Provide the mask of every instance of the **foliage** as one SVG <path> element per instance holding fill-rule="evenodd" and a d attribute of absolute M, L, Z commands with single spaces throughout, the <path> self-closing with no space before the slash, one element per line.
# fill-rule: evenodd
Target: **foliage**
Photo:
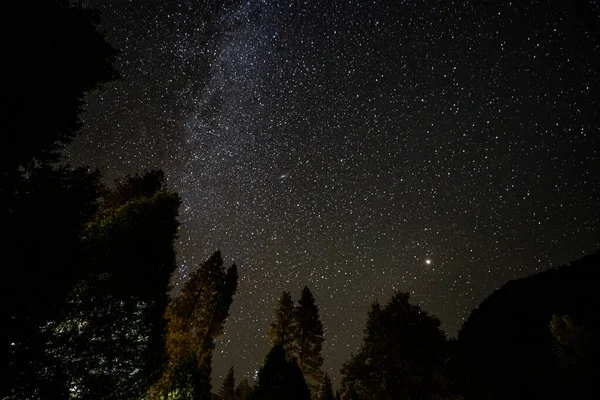
<path fill-rule="evenodd" d="M 323 326 L 320 320 L 319 311 L 312 293 L 309 288 L 305 286 L 302 290 L 300 299 L 296 308 L 297 331 L 296 338 L 296 342 L 298 358 L 298 364 L 308 382 L 312 392 L 316 394 L 321 382 L 323 374 L 320 368 L 323 363 L 323 359 L 321 355 L 322 345 L 324 340 L 323 333 Z"/>
<path fill-rule="evenodd" d="M 250 400 L 253 393 L 253 388 L 250 384 L 248 380 L 248 378 L 243 378 L 240 382 L 235 390 L 235 397 L 234 395 L 235 400 Z"/>
<path fill-rule="evenodd" d="M 18 29 L 7 43 L 10 62 L 6 62 L 7 74 L 15 84 L 7 85 L 3 94 L 7 100 L 3 119 L 5 127 L 0 146 L 0 235 L 3 239 L 0 255 L 0 263 L 3 267 L 0 319 L 0 398 L 66 398 L 67 388 L 63 384 L 64 371 L 44 352 L 49 333 L 39 331 L 48 322 L 59 318 L 69 293 L 77 282 L 87 274 L 79 238 L 85 226 L 95 215 L 101 186 L 99 172 L 52 165 L 59 160 L 61 150 L 77 133 L 83 95 L 117 76 L 112 66 L 116 53 L 97 31 L 98 14 L 72 5 L 66 1 L 53 0 L 32 4 L 17 2 L 10 9 L 11 27 Z"/>
<path fill-rule="evenodd" d="M 298 324 L 297 325 L 296 311 L 294 307 L 294 303 L 290 293 L 286 291 L 287 292 L 283 292 L 279 300 L 278 307 L 275 311 L 275 321 L 269 325 L 268 336 L 273 345 L 281 344 L 288 356 L 294 356 L 297 352 L 297 343 L 296 343 Z"/>
<path fill-rule="evenodd" d="M 104 188 L 102 192 L 103 200 L 101 204 L 101 212 L 108 213 L 131 200 L 140 199 L 146 197 L 150 197 L 159 191 L 165 186 L 165 179 L 163 170 L 152 170 L 146 172 L 142 175 L 138 174 L 128 175 L 123 179 L 117 179 L 113 188 Z"/>
<path fill-rule="evenodd" d="M 22 169 L 29 170 L 38 164 L 57 162 L 63 147 L 75 137 L 80 126 L 79 115 L 83 110 L 82 98 L 86 93 L 95 89 L 102 83 L 115 79 L 118 75 L 112 66 L 117 53 L 105 40 L 96 28 L 100 20 L 98 13 L 72 4 L 68 1 L 51 0 L 36 3 L 35 7 L 23 2 L 14 3 L 10 13 L 12 26 L 20 28 L 9 42 L 11 62 L 5 64 L 9 69 L 6 75 L 19 85 L 7 85 L 5 95 L 9 100 L 4 114 L 7 122 L 6 135 L 0 148 L 0 168 L 5 173 Z"/>
<path fill-rule="evenodd" d="M 421 310 L 419 306 L 410 304 L 408 293 L 397 292 L 383 309 L 377 302 L 372 304 L 366 325 L 364 341 L 358 353 L 345 363 L 342 369 L 342 392 L 344 398 L 351 399 L 432 399 L 442 398 L 446 393 L 447 384 L 443 374 L 444 365 L 446 357 L 446 340 L 444 332 L 439 328 L 440 324 L 438 319 Z"/>
<path fill-rule="evenodd" d="M 235 385 L 234 368 L 230 367 L 220 389 L 219 394 L 222 400 L 234 400 L 235 396 Z"/>
<path fill-rule="evenodd" d="M 307 400 L 311 399 L 310 392 L 301 372 L 295 359 L 288 360 L 282 345 L 275 345 L 271 350 L 266 357 L 264 366 L 261 369 L 258 376 L 258 380 L 254 395 L 254 400 Z"/>
<path fill-rule="evenodd" d="M 237 268 L 235 264 L 225 270 L 220 252 L 216 251 L 197 271 L 192 274 L 183 287 L 181 293 L 170 304 L 165 315 L 167 321 L 166 346 L 168 357 L 167 367 L 159 380 L 151 389 L 149 393 L 150 397 L 163 398 L 178 389 L 177 383 L 174 379 L 174 371 L 183 363 L 189 361 L 192 356 L 196 359 L 193 370 L 200 377 L 193 389 L 190 399 L 207 398 L 211 390 L 210 378 L 212 353 L 215 346 L 215 339 L 223 333 L 224 326 L 237 286 Z"/>
<path fill-rule="evenodd" d="M 288 358 L 291 359 L 295 358 L 314 396 L 318 396 L 318 389 L 321 383 L 323 374 L 320 368 L 323 362 L 321 354 L 323 339 L 323 328 L 314 298 L 309 288 L 305 286 L 302 291 L 298 305 L 294 307 L 290 292 L 283 292 L 279 300 L 278 306 L 275 311 L 275 321 L 269 325 L 268 336 L 273 345 L 282 345 Z"/>
<path fill-rule="evenodd" d="M 327 374 L 325 374 L 323 378 L 319 393 L 318 400 L 335 400 L 332 384 L 331 380 Z"/>
<path fill-rule="evenodd" d="M 68 387 L 72 397 L 82 398 L 111 398 L 134 397 L 143 394 L 166 360 L 163 337 L 165 324 L 163 318 L 168 301 L 169 278 L 176 267 L 173 247 L 179 225 L 176 219 L 180 202 L 178 195 L 162 190 L 158 184 L 155 193 L 147 192 L 148 197 L 123 199 L 124 203 L 99 215 L 84 231 L 82 240 L 87 258 L 86 263 L 89 274 L 79 283 L 71 294 L 63 315 L 60 319 L 50 322 L 44 329 L 52 334 L 46 353 L 54 357 L 68 377 Z M 143 179 L 154 180 L 157 174 L 148 172 Z"/>
<path fill-rule="evenodd" d="M 0 397 L 9 396 L 24 398 L 40 396 L 44 393 L 53 396 L 64 392 L 65 388 L 58 388 L 56 376 L 61 374 L 58 368 L 50 368 L 48 358 L 43 355 L 46 337 L 39 329 L 49 321 L 59 318 L 69 293 L 75 284 L 87 274 L 80 237 L 88 221 L 92 219 L 97 209 L 97 199 L 100 194 L 100 176 L 98 172 L 81 168 L 73 170 L 66 167 L 53 168 L 49 166 L 41 166 L 34 170 L 14 188 L 15 202 L 4 196 L 2 200 L 0 235 L 4 238 L 0 255 L 0 264 L 4 265 L 1 293 L 2 306 L 0 312 L 0 353 L 2 380 L 0 387 Z"/>

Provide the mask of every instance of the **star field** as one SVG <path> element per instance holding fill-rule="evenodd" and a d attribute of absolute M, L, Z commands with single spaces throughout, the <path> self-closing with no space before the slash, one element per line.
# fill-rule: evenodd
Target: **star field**
<path fill-rule="evenodd" d="M 579 257 L 600 247 L 600 155 L 599 151 L 600 81 L 599 1 L 483 1 L 479 2 L 429 1 L 159 1 L 87 0 L 82 3 L 101 10 L 107 40 L 121 52 L 117 66 L 123 78 L 88 96 L 83 133 L 69 149 L 69 162 L 103 167 L 108 180 L 148 168 L 163 168 L 169 184 L 183 199 L 178 259 L 181 266 L 175 284 L 217 248 L 240 268 L 240 286 L 213 361 L 214 385 L 233 364 L 239 379 L 257 370 L 270 346 L 265 333 L 280 293 L 288 289 L 296 299 L 302 286 L 308 285 L 315 295 L 325 329 L 324 369 L 337 378 L 339 368 L 360 343 L 368 305 L 376 298 L 384 301 L 396 290 L 412 292 L 412 299 L 440 318 L 447 333 L 454 336 L 469 312 L 502 283 Z"/>

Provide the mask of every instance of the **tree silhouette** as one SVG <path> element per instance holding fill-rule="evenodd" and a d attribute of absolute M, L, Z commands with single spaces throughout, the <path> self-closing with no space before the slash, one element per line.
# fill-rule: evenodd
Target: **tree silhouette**
<path fill-rule="evenodd" d="M 73 5 L 66 1 L 53 0 L 36 3 L 34 7 L 24 3 L 15 3 L 11 9 L 11 22 L 23 29 L 10 42 L 11 63 L 6 63 L 9 77 L 20 84 L 7 86 L 5 96 L 9 100 L 5 114 L 8 125 L 0 147 L 0 168 L 4 173 L 13 172 L 19 169 L 29 170 L 39 164 L 58 162 L 62 150 L 77 134 L 80 126 L 79 115 L 83 110 L 83 96 L 103 83 L 114 79 L 118 76 L 112 65 L 117 53 L 105 40 L 96 28 L 100 20 L 99 13 Z"/>
<path fill-rule="evenodd" d="M 0 143 L 0 235 L 3 239 L 0 254 L 3 276 L 0 293 L 3 306 L 0 312 L 0 392 L 0 398 L 64 398 L 68 396 L 60 366 L 52 365 L 53 359 L 44 353 L 49 334 L 39 331 L 48 321 L 59 319 L 68 294 L 79 279 L 86 274 L 79 238 L 85 226 L 95 215 L 101 186 L 99 172 L 51 165 L 59 160 L 62 148 L 77 134 L 83 95 L 117 76 L 112 66 L 116 53 L 96 30 L 98 14 L 72 5 L 68 2 L 55 0 L 32 5 L 19 2 L 12 5 L 10 11 L 11 23 L 20 30 L 7 43 L 10 62 L 6 62 L 7 74 L 16 84 L 7 85 L 3 94 L 7 100 L 3 119 L 5 127 Z"/>
<path fill-rule="evenodd" d="M 253 393 L 253 389 L 248 380 L 248 378 L 243 378 L 239 383 L 235 391 L 235 400 L 246 400 L 250 399 Z"/>
<path fill-rule="evenodd" d="M 271 350 L 266 357 L 264 366 L 260 370 L 254 395 L 254 399 L 259 400 L 308 400 L 312 397 L 301 372 L 295 359 L 288 360 L 282 345 L 275 345 Z"/>
<path fill-rule="evenodd" d="M 418 306 L 409 304 L 409 293 L 397 292 L 383 309 L 377 302 L 373 303 L 369 311 L 363 344 L 358 353 L 345 363 L 342 369 L 342 390 L 345 398 L 376 399 L 437 399 L 446 394 L 448 384 L 444 376 L 444 368 L 446 357 L 446 340 L 444 332 L 439 329 L 440 323 L 438 319 L 429 315 Z"/>
<path fill-rule="evenodd" d="M 235 385 L 234 368 L 230 367 L 220 389 L 219 394 L 222 400 L 234 400 L 235 396 Z"/>
<path fill-rule="evenodd" d="M 326 373 L 323 378 L 321 386 L 319 395 L 318 400 L 335 400 L 334 394 L 333 391 L 332 383 L 328 375 Z"/>
<path fill-rule="evenodd" d="M 223 333 L 224 326 L 235 293 L 237 289 L 237 268 L 235 264 L 225 270 L 220 252 L 216 251 L 195 273 L 193 273 L 183 287 L 180 295 L 175 298 L 169 306 L 166 313 L 167 327 L 166 345 L 169 360 L 166 369 L 161 378 L 150 390 L 150 397 L 161 398 L 171 395 L 178 389 L 172 378 L 173 369 L 193 354 L 195 358 L 195 371 L 201 378 L 193 389 L 193 398 L 209 398 L 211 387 L 210 380 L 212 355 L 215 345 L 215 339 Z"/>
<path fill-rule="evenodd" d="M 298 327 L 297 323 L 296 312 L 291 294 L 287 291 L 282 293 L 276 310 L 275 311 L 275 321 L 269 325 L 268 337 L 273 345 L 281 344 L 288 356 L 295 356 L 297 352 L 297 345 L 296 340 Z"/>
<path fill-rule="evenodd" d="M 320 320 L 318 308 L 312 293 L 309 288 L 305 286 L 302 290 L 300 299 L 296 308 L 297 331 L 296 336 L 296 342 L 298 358 L 298 364 L 303 373 L 312 392 L 316 394 L 321 383 L 323 374 L 320 368 L 323 362 L 321 354 L 323 339 L 323 327 Z"/>

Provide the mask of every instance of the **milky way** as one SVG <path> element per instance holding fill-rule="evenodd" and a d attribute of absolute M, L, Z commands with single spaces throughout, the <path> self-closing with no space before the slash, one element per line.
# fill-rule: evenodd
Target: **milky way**
<path fill-rule="evenodd" d="M 89 96 L 82 134 L 69 149 L 70 163 L 102 166 L 108 179 L 152 168 L 163 168 L 170 186 L 183 197 L 178 260 L 181 266 L 175 284 L 217 248 L 240 268 L 240 287 L 213 361 L 215 384 L 232 364 L 240 377 L 258 368 L 269 347 L 265 332 L 280 293 L 289 289 L 296 299 L 302 286 L 309 285 L 317 300 L 326 332 L 324 369 L 338 378 L 338 369 L 360 342 L 368 304 L 377 299 L 384 301 L 396 290 L 412 292 L 412 299 L 440 318 L 451 337 L 475 306 L 503 283 L 577 258 L 600 247 L 600 169 L 599 138 L 600 94 L 599 3 L 595 1 L 489 1 L 473 2 L 427 1 L 198 1 L 86 0 L 84 4 L 103 11 L 102 29 L 112 45 L 122 51 L 117 66 L 123 78 Z"/>

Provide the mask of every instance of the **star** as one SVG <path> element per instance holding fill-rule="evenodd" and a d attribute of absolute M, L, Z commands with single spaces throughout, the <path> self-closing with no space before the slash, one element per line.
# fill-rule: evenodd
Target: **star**
<path fill-rule="evenodd" d="M 392 1 L 319 2 L 243 1 L 216 2 L 209 13 L 182 1 L 112 0 L 83 0 L 84 5 L 102 8 L 102 30 L 121 53 L 117 67 L 124 77 L 89 95 L 81 135 L 69 149 L 71 164 L 103 168 L 108 181 L 146 169 L 163 168 L 170 187 L 182 197 L 180 242 L 177 251 L 180 269 L 173 282 L 180 282 L 218 247 L 226 259 L 239 261 L 240 284 L 213 367 L 215 376 L 225 375 L 230 365 L 239 365 L 239 373 L 251 376 L 270 348 L 264 334 L 279 296 L 284 289 L 296 296 L 305 284 L 314 292 L 328 337 L 323 347 L 324 370 L 339 376 L 339 368 L 359 344 L 368 306 L 384 290 L 386 296 L 395 290 L 414 293 L 443 322 L 452 337 L 473 308 L 503 283 L 598 249 L 598 173 L 600 136 L 593 133 L 600 115 L 598 72 L 600 39 L 583 28 L 583 20 L 575 13 L 540 2 L 427 2 L 415 8 Z M 151 27 L 141 26 L 139 21 L 152 21 Z"/>

